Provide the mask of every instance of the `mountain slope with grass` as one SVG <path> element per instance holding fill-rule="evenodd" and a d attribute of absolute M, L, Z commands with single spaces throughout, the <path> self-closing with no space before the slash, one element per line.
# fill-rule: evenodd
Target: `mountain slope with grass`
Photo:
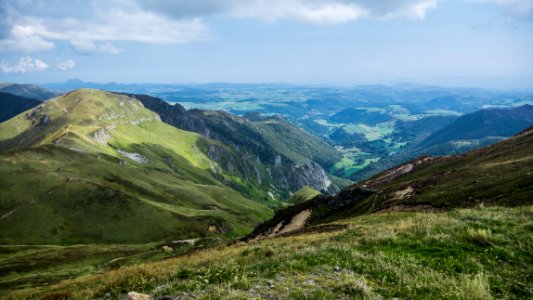
<path fill-rule="evenodd" d="M 9 292 L 13 298 L 32 299 L 40 297 L 82 299 L 103 297 L 113 299 L 141 297 L 157 299 L 370 299 L 397 298 L 422 299 L 529 299 L 533 297 L 533 261 L 531 255 L 533 248 L 533 179 L 531 171 L 533 164 L 533 127 L 502 142 L 463 155 L 417 159 L 377 175 L 334 196 L 319 196 L 279 211 L 274 218 L 258 227 L 255 234 L 227 245 L 191 253 L 164 261 L 127 267 L 101 274 L 66 280 L 51 286 Z"/>
<path fill-rule="evenodd" d="M 308 186 L 305 186 L 292 195 L 287 201 L 287 203 L 292 204 L 296 204 L 310 200 L 317 196 L 321 194 L 320 192 Z"/>
<path fill-rule="evenodd" d="M 273 228 L 279 231 L 289 224 L 292 218 L 307 210 L 306 224 L 317 224 L 347 216 L 360 215 L 385 210 L 444 210 L 452 208 L 473 206 L 478 204 L 515 206 L 533 204 L 533 175 L 531 171 L 533 164 L 533 126 L 518 135 L 493 145 L 473 151 L 463 155 L 434 157 L 422 157 L 397 166 L 348 188 L 333 196 L 318 196 L 308 201 L 278 211 L 274 218 L 258 226 L 251 237 L 272 233 Z"/>
<path fill-rule="evenodd" d="M 137 99 L 97 90 L 82 89 L 48 101 L 5 122 L 0 125 L 0 229 L 0 243 L 7 244 L 135 243 L 223 234 L 230 236 L 248 232 L 258 222 L 270 216 L 271 212 L 265 205 L 250 200 L 236 190 L 251 190 L 245 181 L 222 170 L 218 164 L 209 158 L 208 151 L 213 146 L 232 152 L 227 146 L 194 133 L 180 130 L 161 122 L 158 115 L 144 107 Z"/>
<path fill-rule="evenodd" d="M 194 132 L 219 141 L 231 146 L 239 152 L 245 167 L 250 164 L 259 163 L 262 167 L 253 169 L 246 168 L 239 168 L 237 164 L 225 158 L 225 153 L 212 151 L 213 159 L 223 161 L 221 164 L 252 181 L 259 183 L 265 190 L 275 195 L 280 199 L 287 198 L 290 192 L 294 192 L 307 185 L 327 193 L 332 193 L 339 190 L 325 170 L 331 166 L 341 158 L 340 154 L 327 143 L 292 125 L 280 117 L 265 117 L 258 115 L 242 117 L 221 111 L 187 110 L 179 104 L 171 105 L 161 99 L 145 95 L 131 95 L 143 103 L 146 107 L 159 114 L 163 121 L 178 128 Z"/>
<path fill-rule="evenodd" d="M 22 112 L 34 107 L 35 107 L 42 103 L 40 101 L 22 97 L 7 93 L 0 92 L 0 123 L 5 121 L 17 115 Z"/>

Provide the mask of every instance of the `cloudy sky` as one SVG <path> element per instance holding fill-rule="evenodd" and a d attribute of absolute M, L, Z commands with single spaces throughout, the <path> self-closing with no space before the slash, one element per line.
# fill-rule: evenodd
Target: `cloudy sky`
<path fill-rule="evenodd" d="M 313 84 L 343 84 L 414 82 L 446 85 L 510 87 L 533 86 L 533 0 L 214 0 L 0 0 L 0 82 L 57 82 L 72 78 L 100 82 L 175 83 L 202 82 L 283 82 Z"/>

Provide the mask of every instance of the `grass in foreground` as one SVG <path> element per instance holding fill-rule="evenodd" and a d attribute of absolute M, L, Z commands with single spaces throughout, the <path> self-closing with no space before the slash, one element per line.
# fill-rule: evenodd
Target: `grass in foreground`
<path fill-rule="evenodd" d="M 399 212 L 379 213 L 348 219 L 337 223 L 346 225 L 346 229 L 332 232 L 312 233 L 275 238 L 206 250 L 159 262 L 126 267 L 100 275 L 87 276 L 65 281 L 43 289 L 29 289 L 12 292 L 8 297 L 19 298 L 37 298 L 41 296 L 58 299 L 62 297 L 80 299 L 103 297 L 117 298 L 130 291 L 144 292 L 155 296 L 171 295 L 189 299 L 360 299 L 404 297 L 411 299 L 528 299 L 533 297 L 533 205 L 513 208 L 496 207 L 463 209 L 441 213 L 415 212 Z"/>

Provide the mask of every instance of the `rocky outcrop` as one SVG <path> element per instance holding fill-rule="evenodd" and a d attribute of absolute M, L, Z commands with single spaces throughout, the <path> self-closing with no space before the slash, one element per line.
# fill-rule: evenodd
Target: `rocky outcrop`
<path fill-rule="evenodd" d="M 325 171 L 320 165 L 312 161 L 308 163 L 303 165 L 295 165 L 291 166 L 290 170 L 287 177 L 292 186 L 291 185 L 291 190 L 296 191 L 305 186 L 309 186 L 317 190 L 325 192 L 329 194 L 335 193 L 339 191 L 338 187 L 332 183 L 330 179 Z"/>
<path fill-rule="evenodd" d="M 145 164 L 149 163 L 150 161 L 148 158 L 138 153 L 132 152 L 128 152 L 119 149 L 117 152 L 126 157 L 138 163 Z"/>
<path fill-rule="evenodd" d="M 428 156 L 429 157 L 424 157 L 413 160 L 393 168 L 387 170 L 377 176 L 371 178 L 361 183 L 361 186 L 365 188 L 374 188 L 377 186 L 382 185 L 393 180 L 394 179 L 417 170 L 430 164 L 447 159 L 453 158 L 457 156 L 442 156 L 438 157 Z"/>
<path fill-rule="evenodd" d="M 295 204 L 282 209 L 278 210 L 272 219 L 266 221 L 256 227 L 252 233 L 240 239 L 242 241 L 246 241 L 275 235 L 291 233 L 304 229 L 305 226 L 316 224 L 336 214 L 348 212 L 362 200 L 374 194 L 377 191 L 363 188 L 352 188 L 354 189 L 344 191 L 335 196 L 327 196 L 319 195 L 310 200 Z"/>
<path fill-rule="evenodd" d="M 108 141 L 111 137 L 111 135 L 101 128 L 93 133 L 92 135 L 92 139 L 96 142 L 104 145 L 108 143 Z"/>

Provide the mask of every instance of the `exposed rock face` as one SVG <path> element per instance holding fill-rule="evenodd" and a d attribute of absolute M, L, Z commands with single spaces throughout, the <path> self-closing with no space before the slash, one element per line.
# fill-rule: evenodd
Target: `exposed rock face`
<path fill-rule="evenodd" d="M 98 143 L 103 144 L 107 144 L 109 139 L 111 138 L 111 135 L 101 128 L 93 133 L 92 138 L 92 139 Z"/>
<path fill-rule="evenodd" d="M 253 232 L 247 236 L 240 239 L 243 241 L 258 239 L 279 234 L 293 233 L 304 229 L 305 226 L 312 225 L 323 218 L 337 213 L 341 213 L 349 210 L 361 200 L 375 193 L 375 191 L 368 189 L 356 187 L 343 191 L 335 196 L 327 196 L 319 195 L 310 200 L 295 204 L 277 211 L 273 218 L 264 222 L 255 228 Z"/>
<path fill-rule="evenodd" d="M 26 114 L 26 118 L 29 120 L 35 119 L 38 115 L 42 112 L 43 108 L 44 105 L 39 105 L 30 112 Z"/>
<path fill-rule="evenodd" d="M 198 133 L 208 138 L 220 141 L 232 147 L 236 151 L 230 151 L 219 145 L 210 145 L 207 151 L 207 156 L 218 164 L 220 168 L 233 175 L 255 181 L 266 189 L 270 189 L 270 183 L 274 184 L 278 189 L 290 192 L 294 192 L 305 186 L 309 186 L 327 193 L 334 193 L 339 190 L 331 181 L 322 166 L 313 161 L 302 164 L 297 164 L 276 151 L 263 137 L 261 132 L 252 120 L 223 112 L 216 112 L 196 110 L 187 111 L 184 107 L 178 104 L 171 105 L 160 99 L 144 95 L 135 95 L 136 99 L 142 102 L 145 107 L 159 114 L 162 121 L 181 129 Z M 218 173 L 217 167 L 213 167 L 213 172 Z"/>
<path fill-rule="evenodd" d="M 288 180 L 291 184 L 291 190 L 297 190 L 304 186 L 310 186 L 317 190 L 326 192 L 327 193 L 334 193 L 338 192 L 338 188 L 333 184 L 327 175 L 324 169 L 318 164 L 314 162 L 310 162 L 303 165 L 293 165 L 288 173 Z"/>
<path fill-rule="evenodd" d="M 45 127 L 46 126 L 50 123 L 50 119 L 48 115 L 46 114 L 44 114 L 40 119 L 38 122 L 37 126 L 41 127 Z"/>
<path fill-rule="evenodd" d="M 401 176 L 412 172 L 432 163 L 443 160 L 452 158 L 457 156 L 443 156 L 439 157 L 425 157 L 413 160 L 398 166 L 385 171 L 377 177 L 374 177 L 362 182 L 361 186 L 367 188 L 373 188 L 376 186 L 389 182 L 394 179 Z"/>
<path fill-rule="evenodd" d="M 138 153 L 132 152 L 127 152 L 119 149 L 117 152 L 126 157 L 134 161 L 142 164 L 146 164 L 150 162 L 150 160 L 146 157 Z"/>
<path fill-rule="evenodd" d="M 127 299 L 132 300 L 151 300 L 152 298 L 150 295 L 146 294 L 139 293 L 135 292 L 129 292 L 127 295 Z"/>

